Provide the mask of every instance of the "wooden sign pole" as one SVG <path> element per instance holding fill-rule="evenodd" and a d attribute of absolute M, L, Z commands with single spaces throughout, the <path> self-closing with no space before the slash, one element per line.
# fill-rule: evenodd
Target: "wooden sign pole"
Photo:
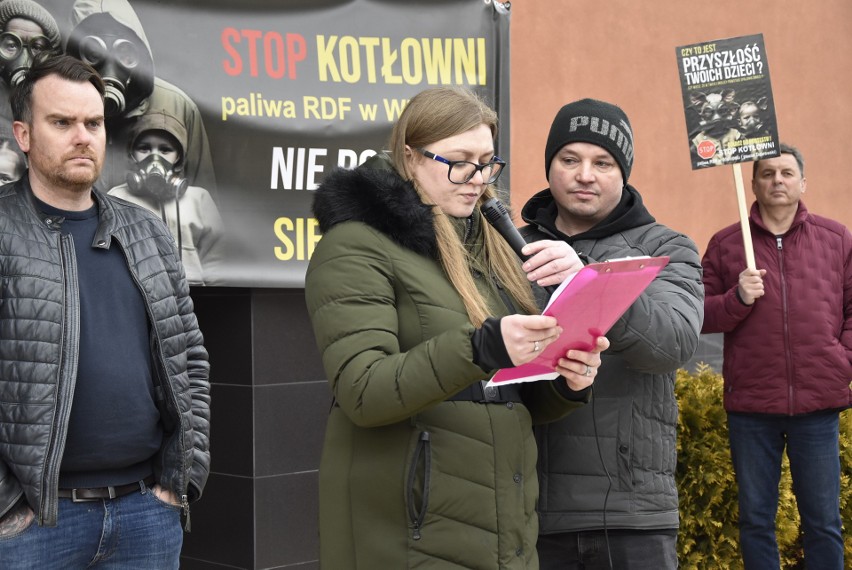
<path fill-rule="evenodd" d="M 740 162 L 732 165 L 737 193 L 739 213 L 745 251 L 747 267 L 752 270 L 756 269 L 752 240 L 750 232 L 750 228 L 748 214 Z"/>

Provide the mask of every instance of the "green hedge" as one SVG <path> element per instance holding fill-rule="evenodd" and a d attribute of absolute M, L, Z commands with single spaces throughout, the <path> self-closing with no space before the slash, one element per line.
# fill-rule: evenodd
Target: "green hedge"
<path fill-rule="evenodd" d="M 738 542 L 738 514 L 736 485 L 730 458 L 725 411 L 723 407 L 723 378 L 704 365 L 692 374 L 680 369 L 676 382 L 680 411 L 678 426 L 678 459 L 676 476 L 679 490 L 681 525 L 678 543 L 680 567 L 687 570 L 696 569 L 742 568 Z M 791 488 L 791 480 L 786 455 L 782 467 L 777 532 L 782 568 L 790 569 L 803 568 L 799 518 Z M 846 411 L 841 414 L 840 439 L 841 467 L 841 513 L 846 529 L 852 519 L 852 489 L 849 484 L 852 477 L 852 415 Z M 846 562 L 852 562 L 852 537 L 845 536 Z"/>

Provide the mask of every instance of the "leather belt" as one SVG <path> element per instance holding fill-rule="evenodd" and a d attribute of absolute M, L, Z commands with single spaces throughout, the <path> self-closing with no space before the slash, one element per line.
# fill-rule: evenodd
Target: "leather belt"
<path fill-rule="evenodd" d="M 142 480 L 124 485 L 93 488 L 58 489 L 58 498 L 71 498 L 73 502 L 81 502 L 115 498 L 127 495 L 131 493 L 141 491 L 143 485 L 148 488 L 154 484 L 154 476 L 149 476 Z"/>

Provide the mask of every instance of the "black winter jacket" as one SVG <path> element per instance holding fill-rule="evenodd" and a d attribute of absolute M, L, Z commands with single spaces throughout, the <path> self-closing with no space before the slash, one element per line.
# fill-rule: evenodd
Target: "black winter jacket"
<path fill-rule="evenodd" d="M 42 214 L 36 206 L 26 172 L 20 181 L 0 187 L 0 519 L 24 495 L 39 525 L 56 526 L 58 479 L 76 378 L 80 314 L 74 246 L 69 236 L 60 233 L 61 219 Z M 166 226 L 147 210 L 93 191 L 98 207 L 99 224 L 92 248 L 120 247 L 146 305 L 150 323 L 151 356 L 157 376 L 153 381 L 163 395 L 159 405 L 165 432 L 163 443 L 153 463 L 157 482 L 179 495 L 187 512 L 189 501 L 200 497 L 209 472 L 209 364 L 176 248 Z"/>

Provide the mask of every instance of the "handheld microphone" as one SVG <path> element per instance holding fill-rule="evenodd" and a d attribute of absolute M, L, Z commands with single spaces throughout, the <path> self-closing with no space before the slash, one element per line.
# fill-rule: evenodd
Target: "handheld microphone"
<path fill-rule="evenodd" d="M 513 223 L 507 210 L 503 204 L 496 198 L 491 198 L 480 207 L 481 212 L 486 219 L 506 241 L 522 261 L 528 260 L 530 256 L 523 254 L 521 249 L 527 244 Z"/>

